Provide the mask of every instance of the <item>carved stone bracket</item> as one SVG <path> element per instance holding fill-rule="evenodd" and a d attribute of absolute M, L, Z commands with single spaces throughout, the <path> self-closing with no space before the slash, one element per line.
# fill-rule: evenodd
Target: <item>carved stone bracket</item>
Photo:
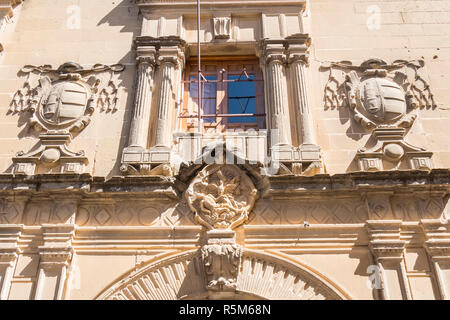
<path fill-rule="evenodd" d="M 340 99 L 350 110 L 355 120 L 366 130 L 372 133 L 372 137 L 375 142 L 374 146 L 359 149 L 355 158 L 361 171 L 379 171 L 385 168 L 384 161 L 391 162 L 397 168 L 403 163 L 411 169 L 431 170 L 433 166 L 431 158 L 432 154 L 423 148 L 414 146 L 405 141 L 406 130 L 411 127 L 418 115 L 416 109 L 420 107 L 436 107 L 433 95 L 427 82 L 419 75 L 418 70 L 424 66 L 423 61 L 407 61 L 399 60 L 389 64 L 379 59 L 370 59 L 355 67 L 349 62 L 332 63 L 321 67 L 330 70 L 330 77 L 325 89 L 325 101 L 327 106 L 335 106 L 335 102 Z M 341 85 L 333 74 L 334 69 L 342 71 L 345 75 L 345 82 Z M 419 82 L 423 83 L 423 91 L 419 90 Z"/>
<path fill-rule="evenodd" d="M 404 128 L 388 127 L 381 127 L 375 129 L 372 134 L 376 141 L 376 145 L 368 149 L 366 148 L 361 148 L 355 156 L 361 171 L 376 171 L 383 170 L 383 160 L 387 160 L 393 162 L 398 162 L 405 159 L 411 169 L 430 170 L 433 168 L 432 158 L 433 152 L 426 152 L 426 149 L 414 146 L 405 141 L 406 130 Z"/>
<path fill-rule="evenodd" d="M 87 162 L 83 151 L 75 152 L 69 151 L 68 146 L 72 138 L 72 134 L 82 131 L 91 121 L 91 117 L 96 108 L 108 111 L 116 111 L 118 106 L 118 90 L 115 77 L 126 68 L 122 65 L 109 66 L 98 64 L 89 69 L 85 69 L 80 65 L 71 62 L 66 63 L 55 69 L 48 65 L 40 66 L 34 66 L 28 65 L 22 68 L 21 72 L 28 75 L 23 87 L 16 92 L 10 106 L 10 112 L 27 112 L 31 115 L 29 119 L 29 126 L 39 132 L 40 147 L 27 153 L 20 151 L 13 160 L 14 166 L 13 173 L 18 173 L 30 175 L 34 174 L 37 165 L 43 165 L 47 167 L 60 166 L 60 173 L 82 173 Z M 102 86 L 102 81 L 95 74 L 110 73 L 110 80 Z M 37 75 L 39 84 L 33 88 L 31 78 Z"/>
<path fill-rule="evenodd" d="M 234 293 L 237 287 L 237 280 L 243 252 L 243 248 L 234 242 L 234 231 L 226 230 L 213 230 L 207 232 L 208 242 L 209 243 L 201 248 L 201 254 L 207 281 L 206 288 L 211 298 L 226 298 L 228 293 Z"/>

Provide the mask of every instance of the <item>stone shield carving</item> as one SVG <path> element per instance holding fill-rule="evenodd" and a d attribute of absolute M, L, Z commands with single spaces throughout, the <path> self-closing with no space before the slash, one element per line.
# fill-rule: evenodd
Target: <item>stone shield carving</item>
<path fill-rule="evenodd" d="M 330 70 L 329 80 L 325 88 L 325 102 L 328 107 L 338 104 L 342 100 L 342 107 L 347 106 L 354 118 L 367 132 L 371 132 L 375 144 L 365 146 L 358 150 L 355 158 L 361 171 L 374 171 L 397 168 L 401 166 L 413 169 L 428 170 L 432 169 L 432 152 L 427 152 L 425 148 L 412 145 L 405 140 L 406 134 L 418 117 L 417 108 L 435 108 L 436 104 L 429 85 L 420 75 L 418 70 L 424 66 L 424 61 L 409 61 L 397 60 L 390 64 L 380 59 L 369 59 L 359 66 L 355 66 L 348 62 L 336 62 L 322 67 Z M 333 70 L 340 70 L 346 76 L 343 85 L 336 78 Z"/>
<path fill-rule="evenodd" d="M 250 212 L 251 211 L 258 196 L 258 192 L 250 178 L 238 167 L 234 165 L 227 165 L 211 164 L 204 168 L 191 183 L 185 194 L 186 198 L 191 210 L 195 213 L 196 220 L 210 230 L 215 229 L 232 229 L 246 221 Z"/>
<path fill-rule="evenodd" d="M 40 114 L 47 123 L 54 124 L 65 124 L 83 116 L 85 112 L 89 97 L 90 89 L 81 83 L 70 81 L 65 82 L 60 82 L 53 85 L 45 102 L 44 107 L 40 109 Z"/>
<path fill-rule="evenodd" d="M 400 86 L 392 81 L 382 78 L 369 78 L 369 79 L 362 81 L 359 86 L 358 95 L 361 102 L 362 112 L 371 120 L 378 123 L 392 123 L 398 120 L 406 114 L 406 107 L 405 94 Z"/>
<path fill-rule="evenodd" d="M 94 111 L 93 103 L 95 91 L 88 82 L 82 81 L 80 75 L 74 74 L 63 79 L 52 83 L 48 77 L 40 79 L 40 89 L 42 92 L 42 96 L 35 112 L 29 122 L 39 131 L 54 130 L 80 131 L 90 122 L 90 117 Z"/>
<path fill-rule="evenodd" d="M 29 126 L 39 132 L 40 145 L 27 153 L 21 151 L 13 158 L 14 166 L 13 172 L 28 175 L 34 174 L 37 165 L 53 168 L 59 166 L 60 173 L 82 173 L 88 161 L 83 151 L 73 152 L 67 148 L 73 138 L 72 134 L 81 131 L 90 123 L 92 114 L 98 106 L 103 107 L 104 103 L 105 90 L 101 74 L 109 73 L 111 77 L 107 86 L 116 88 L 114 79 L 125 67 L 119 64 L 110 66 L 98 64 L 87 70 L 77 63 L 67 62 L 54 70 L 50 65 L 38 66 L 27 65 L 21 69 L 21 73 L 26 74 L 27 78 L 22 88 L 15 93 L 10 106 L 10 113 L 25 112 L 30 113 Z M 115 90 L 110 103 L 116 105 L 119 91 Z M 39 76 L 37 84 L 33 89 L 31 78 Z"/>

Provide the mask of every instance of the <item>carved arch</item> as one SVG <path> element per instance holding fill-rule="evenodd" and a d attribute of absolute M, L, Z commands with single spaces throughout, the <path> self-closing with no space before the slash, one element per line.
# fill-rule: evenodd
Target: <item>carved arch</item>
<path fill-rule="evenodd" d="M 295 300 L 331 300 L 350 299 L 349 295 L 328 280 L 300 264 L 269 253 L 245 249 L 243 255 L 237 280 L 236 297 L 250 297 L 254 299 Z M 96 300 L 168 300 L 191 299 L 207 299 L 206 280 L 200 253 L 196 250 L 191 250 L 146 265 L 137 270 L 128 273 L 97 296 Z"/>

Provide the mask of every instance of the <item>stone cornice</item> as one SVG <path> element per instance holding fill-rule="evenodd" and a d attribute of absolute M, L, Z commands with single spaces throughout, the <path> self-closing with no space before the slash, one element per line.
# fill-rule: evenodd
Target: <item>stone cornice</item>
<path fill-rule="evenodd" d="M 202 0 L 202 7 L 207 8 L 211 6 L 218 7 L 239 7 L 245 5 L 246 7 L 250 6 L 267 7 L 274 7 L 274 1 L 266 0 L 248 0 L 244 2 L 237 0 Z M 141 9 L 172 8 L 176 7 L 177 8 L 185 7 L 190 8 L 195 8 L 196 4 L 196 0 L 138 0 L 137 4 Z M 306 1 L 302 0 L 280 0 L 275 2 L 277 6 L 300 6 L 304 8 Z"/>
<path fill-rule="evenodd" d="M 446 169 L 434 169 L 429 172 L 425 171 L 400 171 L 358 172 L 332 175 L 326 174 L 321 174 L 309 177 L 305 176 L 286 175 L 280 176 L 266 176 L 270 185 L 262 197 L 283 198 L 320 196 L 331 194 L 337 195 L 342 194 L 348 196 L 349 192 L 354 192 L 354 196 L 372 192 L 393 192 L 399 194 L 409 194 L 413 192 L 419 192 L 432 193 L 438 196 L 444 196 L 450 193 L 450 171 Z M 163 198 L 176 200 L 180 195 L 176 185 L 183 184 L 174 177 L 152 176 L 115 176 L 108 180 L 103 177 L 93 177 L 88 174 L 40 174 L 32 176 L 5 174 L 0 174 L 0 196 L 35 196 L 39 195 L 46 196 L 57 194 L 79 194 L 82 198 L 89 197 L 103 197 L 121 195 L 130 195 L 148 198 Z"/>
<path fill-rule="evenodd" d="M 179 37 L 174 36 L 160 37 L 157 38 L 148 36 L 139 36 L 134 40 L 134 44 L 135 48 L 146 47 L 153 47 L 158 50 L 162 47 L 167 47 L 176 46 L 182 49 L 186 46 L 186 41 L 182 39 Z"/>

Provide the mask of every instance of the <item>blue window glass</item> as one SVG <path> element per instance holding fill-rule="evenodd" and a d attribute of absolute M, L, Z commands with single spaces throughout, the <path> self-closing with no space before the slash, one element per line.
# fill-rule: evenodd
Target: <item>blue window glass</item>
<path fill-rule="evenodd" d="M 246 77 L 237 75 L 231 75 L 227 78 L 230 80 L 236 80 L 240 79 L 242 81 L 232 82 L 228 82 L 228 114 L 243 114 L 256 113 L 256 105 L 255 82 L 249 81 Z M 257 121 L 256 117 L 246 117 L 232 117 L 228 118 L 228 123 L 242 123 L 255 122 Z M 249 75 L 250 80 L 254 80 L 255 79 L 254 75 Z"/>

